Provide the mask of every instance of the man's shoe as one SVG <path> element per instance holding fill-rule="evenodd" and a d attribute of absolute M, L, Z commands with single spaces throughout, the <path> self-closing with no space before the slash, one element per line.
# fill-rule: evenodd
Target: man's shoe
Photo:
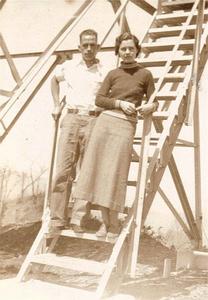
<path fill-rule="evenodd" d="M 107 233 L 107 228 L 105 224 L 103 223 L 100 227 L 98 231 L 96 232 L 96 236 L 99 237 L 106 237 Z"/>
<path fill-rule="evenodd" d="M 72 224 L 72 230 L 76 233 L 84 233 L 85 231 L 81 226 L 74 224 Z"/>
<path fill-rule="evenodd" d="M 47 233 L 52 234 L 57 234 L 61 232 L 61 231 L 65 229 L 65 226 L 60 225 L 58 226 L 53 226 L 49 225 L 47 232 Z"/>

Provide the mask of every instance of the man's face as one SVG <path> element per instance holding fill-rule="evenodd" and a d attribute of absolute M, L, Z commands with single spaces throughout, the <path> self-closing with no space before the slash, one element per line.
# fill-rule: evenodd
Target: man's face
<path fill-rule="evenodd" d="M 94 35 L 83 35 L 80 42 L 79 50 L 80 50 L 84 61 L 87 62 L 94 62 L 95 60 L 98 48 L 98 46 L 96 38 Z"/>

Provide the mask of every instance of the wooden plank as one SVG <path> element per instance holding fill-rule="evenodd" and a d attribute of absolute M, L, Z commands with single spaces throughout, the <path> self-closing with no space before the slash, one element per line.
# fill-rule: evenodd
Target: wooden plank
<path fill-rule="evenodd" d="M 69 49 L 55 50 L 52 55 L 59 56 L 64 56 L 68 59 L 72 59 L 73 54 L 81 53 L 79 52 L 81 51 L 77 48 L 73 49 Z M 10 52 L 10 56 L 13 58 L 17 58 L 32 57 L 38 57 L 41 55 L 43 55 L 44 51 L 29 51 L 31 52 L 11 53 Z M 112 51 L 113 53 L 115 48 L 114 45 L 112 46 L 101 47 L 99 50 L 101 52 L 107 52 Z M 5 55 L 0 55 L 0 59 L 4 59 L 6 58 Z"/>
<path fill-rule="evenodd" d="M 173 1 L 166 1 L 162 2 L 162 6 L 165 8 L 180 9 L 186 9 L 191 7 L 195 2 L 195 0 L 177 0 Z M 207 0 L 206 0 L 205 1 L 207 6 L 208 2 Z"/>
<path fill-rule="evenodd" d="M 161 41 L 157 42 L 156 40 L 156 42 L 148 43 L 143 43 L 142 46 L 142 51 L 147 52 L 157 52 L 166 51 L 170 51 L 174 48 L 175 44 L 175 42 L 170 42 L 172 41 L 167 42 Z M 182 40 L 179 46 L 178 50 L 192 50 L 194 45 L 195 40 L 193 39 L 188 39 L 186 40 Z"/>
<path fill-rule="evenodd" d="M 62 230 L 60 234 L 60 236 L 70 237 L 83 239 L 92 240 L 100 242 L 105 242 L 114 244 L 115 242 L 111 240 L 107 239 L 105 238 L 107 237 L 97 237 L 95 233 L 94 234 L 90 233 L 76 233 L 72 230 Z"/>
<path fill-rule="evenodd" d="M 148 2 L 143 0 L 131 0 L 131 2 L 138 6 L 150 14 L 153 15 L 156 10 L 157 9 Z"/>
<path fill-rule="evenodd" d="M 161 91 L 160 93 L 159 91 L 156 97 L 157 100 L 160 101 L 171 101 L 175 100 L 177 96 L 177 92 L 173 91 L 166 91 L 168 92 Z M 164 81 L 166 81 L 165 78 Z M 159 80 L 158 78 L 158 80 L 157 83 Z"/>
<path fill-rule="evenodd" d="M 177 12 L 162 14 L 157 15 L 156 20 L 163 23 L 168 24 L 182 23 L 185 22 L 189 14 L 189 12 L 185 12 L 179 11 L 181 12 Z M 198 14 L 198 12 L 195 12 L 193 16 L 193 17 L 192 21 L 196 23 L 196 18 Z M 207 17 L 208 14 L 208 12 L 207 8 L 204 12 L 204 13 Z"/>
<path fill-rule="evenodd" d="M 171 101 L 175 100 L 177 96 L 177 92 L 175 91 L 161 91 L 159 92 L 158 92 L 155 98 L 159 101 Z M 145 96 L 143 100 L 146 101 L 147 101 L 147 100 Z M 160 78 L 156 81 L 158 82 Z M 165 82 L 165 77 L 164 80 Z"/>
<path fill-rule="evenodd" d="M 31 258 L 30 259 L 32 263 L 36 263 L 46 265 L 53 266 L 76 271 L 86 273 L 90 273 L 99 275 L 103 273 L 105 268 L 106 263 L 101 263 L 96 261 L 65 256 L 57 256 L 56 254 L 50 253 L 46 253 L 48 254 L 42 254 L 31 256 Z"/>
<path fill-rule="evenodd" d="M 190 25 L 186 26 L 184 25 L 182 26 L 177 26 L 163 27 L 157 28 L 159 27 L 151 28 L 149 31 L 149 36 L 153 38 L 169 37 L 178 36 L 183 29 L 185 28 L 186 30 L 186 35 L 189 35 L 189 39 L 191 34 L 193 36 L 194 36 L 196 28 L 197 28 L 196 25 Z M 204 23 L 203 28 L 207 27 L 206 26 Z"/>
<path fill-rule="evenodd" d="M 183 73 L 169 73 L 167 74 L 166 74 L 164 78 L 164 82 L 182 82 L 184 80 L 185 76 L 185 74 Z M 154 81 L 157 82 L 159 81 L 159 77 L 154 77 Z M 176 97 L 176 93 L 174 97 L 175 99 Z"/>
<path fill-rule="evenodd" d="M 167 58 L 169 62 L 170 61 L 169 65 L 171 66 L 188 65 L 192 60 L 193 56 L 191 55 L 185 55 L 180 57 L 176 57 L 172 59 L 171 58 L 171 54 L 168 59 L 167 57 L 161 58 L 146 58 L 140 59 L 138 60 L 139 64 L 140 64 L 145 67 L 157 67 L 166 66 L 167 62 Z M 165 78 L 165 75 L 164 76 Z"/>

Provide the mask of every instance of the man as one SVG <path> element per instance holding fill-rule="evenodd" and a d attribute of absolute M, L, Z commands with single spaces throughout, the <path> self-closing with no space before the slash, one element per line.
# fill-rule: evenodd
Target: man
<path fill-rule="evenodd" d="M 82 161 L 84 151 L 96 118 L 99 114 L 99 110 L 95 105 L 95 96 L 106 74 L 105 68 L 101 65 L 96 56 L 98 49 L 97 34 L 94 30 L 88 29 L 81 32 L 79 49 L 82 57 L 81 60 L 73 60 L 64 62 L 57 71 L 51 82 L 51 89 L 55 107 L 54 109 L 53 116 L 55 119 L 59 117 L 61 112 L 60 100 L 59 98 L 60 82 L 65 81 L 67 89 L 66 100 L 66 113 L 61 122 L 60 128 L 61 128 L 56 161 L 56 175 L 51 197 L 50 209 L 51 213 L 50 231 L 62 230 L 66 224 L 66 215 L 69 197 L 70 197 L 74 175 L 74 170 L 78 161 Z M 71 221 L 72 227 L 75 232 L 83 232 L 81 225 L 81 221 L 84 215 L 89 211 L 86 201 L 77 200 L 73 209 L 73 213 Z"/>

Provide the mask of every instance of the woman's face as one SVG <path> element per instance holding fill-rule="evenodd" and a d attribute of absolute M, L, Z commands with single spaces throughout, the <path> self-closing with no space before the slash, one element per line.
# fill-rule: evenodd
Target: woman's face
<path fill-rule="evenodd" d="M 121 59 L 122 59 L 124 63 L 130 63 L 134 62 L 137 55 L 137 49 L 135 45 L 133 40 L 131 39 L 127 40 L 123 40 L 120 45 L 119 50 L 119 55 Z"/>

